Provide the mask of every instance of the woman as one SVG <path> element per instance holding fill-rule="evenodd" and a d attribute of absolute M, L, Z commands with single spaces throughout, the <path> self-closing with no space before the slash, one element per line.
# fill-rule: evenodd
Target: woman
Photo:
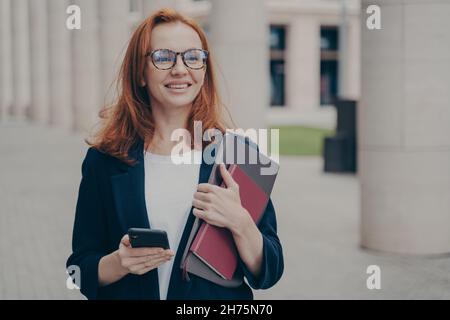
<path fill-rule="evenodd" d="M 175 165 L 171 160 L 170 153 L 176 142 L 170 140 L 173 130 L 184 128 L 193 134 L 193 121 L 202 121 L 203 130 L 215 128 L 225 133 L 226 128 L 221 116 L 221 112 L 207 40 L 202 30 L 192 21 L 172 10 L 163 9 L 148 18 L 134 31 L 119 74 L 120 94 L 116 104 L 100 113 L 104 121 L 84 159 L 73 233 L 72 253 L 67 262 L 67 266 L 79 266 L 81 292 L 89 299 L 253 299 L 252 289 L 245 283 L 236 288 L 226 288 L 193 275 L 186 281 L 182 276 L 180 261 L 196 216 L 211 224 L 227 228 L 231 231 L 240 257 L 239 265 L 250 286 L 255 289 L 272 287 L 280 278 L 283 271 L 282 249 L 276 231 L 276 218 L 271 200 L 257 227 L 241 204 L 236 184 L 224 166 L 220 170 L 227 188 L 216 188 L 206 183 L 212 168 L 211 164 Z M 151 248 L 132 248 L 126 232 L 131 227 L 150 228 L 167 230 L 171 249 Z M 200 148 L 193 148 L 193 144 L 188 146 L 188 155 L 199 154 L 206 145 L 205 141 Z"/>

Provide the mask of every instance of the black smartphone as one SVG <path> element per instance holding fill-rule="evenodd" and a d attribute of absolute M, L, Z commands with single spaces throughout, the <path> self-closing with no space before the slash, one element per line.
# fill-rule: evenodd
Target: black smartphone
<path fill-rule="evenodd" d="M 162 230 L 139 228 L 129 228 L 128 233 L 131 245 L 133 248 L 148 247 L 156 247 L 166 249 L 170 249 L 168 238 L 166 232 Z"/>

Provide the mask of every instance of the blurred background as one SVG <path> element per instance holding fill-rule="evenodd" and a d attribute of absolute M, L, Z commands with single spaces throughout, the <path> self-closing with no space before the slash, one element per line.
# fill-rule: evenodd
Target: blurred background
<path fill-rule="evenodd" d="M 450 0 L 72 0 L 0 0 L 0 299 L 83 299 L 79 291 L 66 288 L 65 262 L 71 251 L 71 237 L 82 162 L 88 146 L 82 141 L 96 126 L 99 108 L 115 100 L 113 83 L 131 33 L 142 20 L 160 7 L 172 7 L 197 20 L 207 33 L 218 66 L 221 94 L 237 125 L 243 128 L 278 128 L 280 132 L 280 172 L 272 197 L 277 212 L 278 228 L 285 254 L 285 274 L 271 290 L 254 292 L 257 299 L 449 299 L 450 290 Z M 81 29 L 69 29 L 66 24 L 73 14 L 71 4 L 80 7 Z M 371 28 L 376 19 L 380 28 Z"/>

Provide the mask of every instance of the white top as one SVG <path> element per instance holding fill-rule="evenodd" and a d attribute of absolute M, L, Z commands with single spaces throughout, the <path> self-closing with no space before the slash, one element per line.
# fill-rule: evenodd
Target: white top
<path fill-rule="evenodd" d="M 193 196 L 197 189 L 199 174 L 200 164 L 195 164 L 192 160 L 192 164 L 175 164 L 172 160 L 170 155 L 158 155 L 144 150 L 145 190 L 145 197 L 146 207 L 151 228 L 163 230 L 167 232 L 170 247 L 176 254 L 192 204 Z M 175 258 L 174 256 L 171 260 L 161 265 L 158 269 L 159 287 L 161 300 L 166 300 L 171 273 Z M 196 156 L 201 156 L 201 151 L 193 151 Z M 183 156 L 192 156 L 191 151 L 183 154 Z"/>

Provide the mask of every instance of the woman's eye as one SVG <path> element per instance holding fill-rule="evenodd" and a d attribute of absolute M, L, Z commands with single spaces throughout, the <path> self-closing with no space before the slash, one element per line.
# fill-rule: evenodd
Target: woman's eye
<path fill-rule="evenodd" d="M 156 60 L 160 62 L 165 62 L 170 60 L 170 55 L 168 54 L 159 54 L 156 56 Z"/>
<path fill-rule="evenodd" d="M 186 60 L 193 62 L 200 60 L 200 57 L 198 55 L 192 54 L 193 55 L 188 55 L 186 56 Z"/>

